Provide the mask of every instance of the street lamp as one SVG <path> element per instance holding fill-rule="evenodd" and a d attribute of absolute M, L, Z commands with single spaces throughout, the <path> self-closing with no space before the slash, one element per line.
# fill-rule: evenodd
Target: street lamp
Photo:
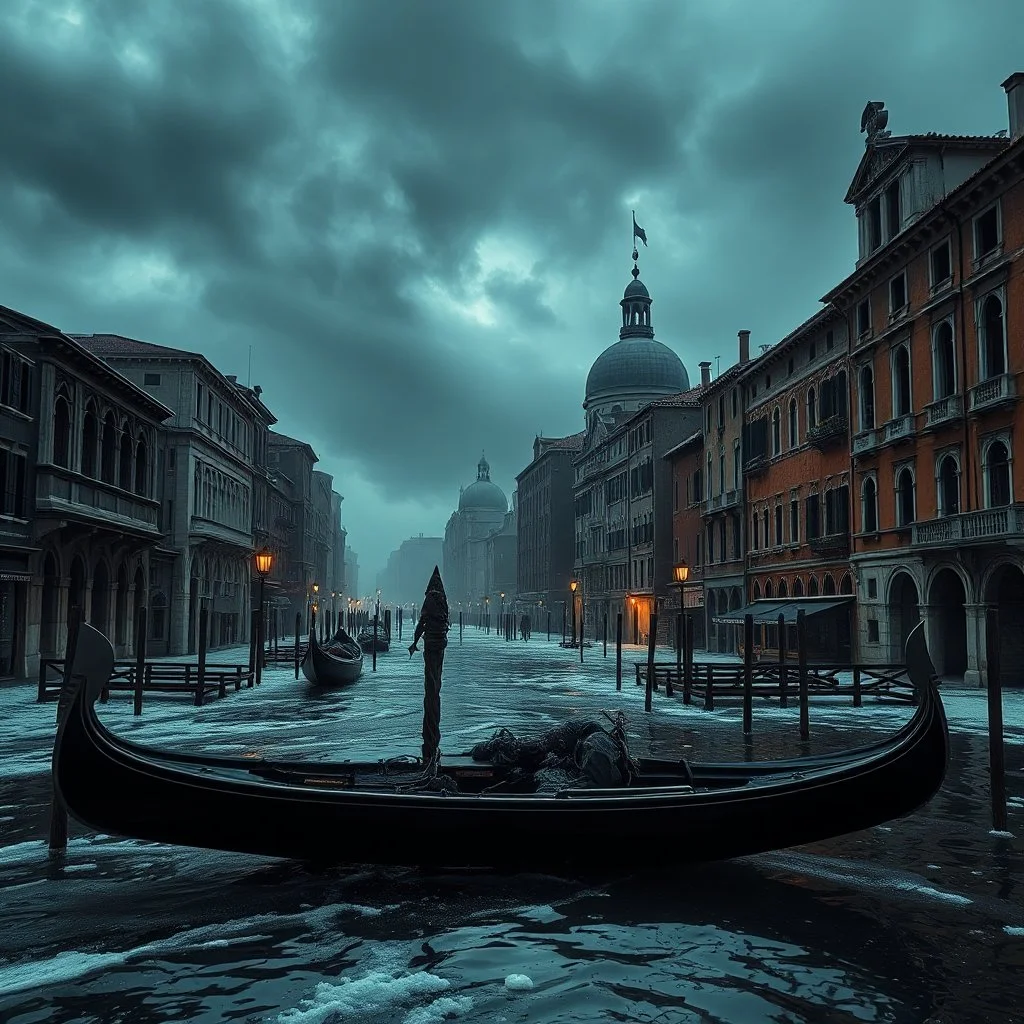
<path fill-rule="evenodd" d="M 571 639 L 570 647 L 575 647 L 576 643 L 576 610 L 575 595 L 579 586 L 579 580 L 572 578 L 569 585 L 572 596 L 571 599 Z"/>
<path fill-rule="evenodd" d="M 257 665 L 261 670 L 264 657 L 264 592 L 265 578 L 271 571 L 273 564 L 273 553 L 265 546 L 254 554 L 255 567 L 260 579 L 258 602 L 257 633 L 258 657 Z"/>
<path fill-rule="evenodd" d="M 683 558 L 673 566 L 672 573 L 672 586 L 678 588 L 680 615 L 684 617 L 681 623 L 680 629 L 684 630 L 686 625 L 685 618 L 686 613 L 684 608 L 683 591 L 690 572 L 689 566 Z M 681 652 L 683 644 L 686 642 L 681 635 L 677 647 L 677 655 Z"/>

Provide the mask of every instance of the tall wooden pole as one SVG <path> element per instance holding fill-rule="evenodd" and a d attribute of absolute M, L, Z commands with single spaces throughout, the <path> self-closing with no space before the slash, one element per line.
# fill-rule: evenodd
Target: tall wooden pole
<path fill-rule="evenodd" d="M 424 639 L 424 710 L 422 730 L 422 756 L 425 764 L 430 767 L 439 756 L 442 672 L 449 625 L 449 608 L 439 569 L 436 565 L 428 584 L 412 643 L 409 648 L 410 657 L 416 650 L 420 637 Z"/>
<path fill-rule="evenodd" d="M 1005 773 L 1005 757 L 1000 655 L 999 614 L 997 609 L 989 608 L 986 615 L 987 702 L 989 734 L 990 778 L 993 830 L 1005 831 L 1007 827 L 1007 815 Z"/>

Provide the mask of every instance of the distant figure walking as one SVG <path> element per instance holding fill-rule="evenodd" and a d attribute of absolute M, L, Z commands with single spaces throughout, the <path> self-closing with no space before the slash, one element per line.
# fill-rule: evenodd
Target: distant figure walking
<path fill-rule="evenodd" d="M 521 637 L 524 642 L 528 640 L 530 635 L 530 619 L 528 615 L 524 613 L 521 618 L 520 623 L 520 633 Z"/>

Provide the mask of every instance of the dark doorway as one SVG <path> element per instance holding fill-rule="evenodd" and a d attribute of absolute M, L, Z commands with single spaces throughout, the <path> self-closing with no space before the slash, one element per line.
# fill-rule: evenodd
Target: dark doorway
<path fill-rule="evenodd" d="M 933 607 L 935 620 L 930 639 L 933 649 L 931 653 L 939 676 L 963 678 L 968 666 L 966 620 L 966 594 L 962 580 L 954 570 L 945 567 L 936 575 L 932 582 L 928 604 Z"/>
<path fill-rule="evenodd" d="M 915 583 L 910 575 L 901 571 L 894 577 L 890 587 L 888 607 L 890 626 L 891 650 L 891 658 L 894 663 L 904 663 L 907 638 L 914 627 L 920 621 L 919 604 L 919 597 Z"/>
<path fill-rule="evenodd" d="M 997 609 L 999 614 L 1000 654 L 1000 677 L 1003 686 L 1024 687 L 1024 575 L 1018 567 L 1011 565 L 1004 565 L 997 570 L 990 581 L 986 595 L 986 604 Z"/>

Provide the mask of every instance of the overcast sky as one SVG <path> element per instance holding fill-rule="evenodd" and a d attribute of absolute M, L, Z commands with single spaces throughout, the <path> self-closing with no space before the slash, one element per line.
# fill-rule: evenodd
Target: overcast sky
<path fill-rule="evenodd" d="M 892 132 L 994 133 L 1008 126 L 1002 80 L 1024 66 L 1019 41 L 1020 0 L 536 0 L 2 0 L 0 8 L 0 302 L 71 332 L 111 332 L 201 352 L 225 373 L 252 376 L 285 432 L 310 441 L 344 497 L 343 518 L 368 586 L 390 550 L 415 533 L 440 534 L 483 449 L 509 498 L 537 433 L 560 435 L 581 429 L 583 388 L 589 365 L 617 336 L 621 291 L 630 278 L 631 208 L 650 237 L 639 266 L 652 295 L 655 335 L 678 352 L 695 382 L 699 360 L 735 362 L 737 329 L 751 329 L 753 346 L 776 341 L 817 309 L 819 296 L 853 269 L 854 213 L 841 202 L 865 146 L 858 119 L 867 100 L 886 101 Z"/>

